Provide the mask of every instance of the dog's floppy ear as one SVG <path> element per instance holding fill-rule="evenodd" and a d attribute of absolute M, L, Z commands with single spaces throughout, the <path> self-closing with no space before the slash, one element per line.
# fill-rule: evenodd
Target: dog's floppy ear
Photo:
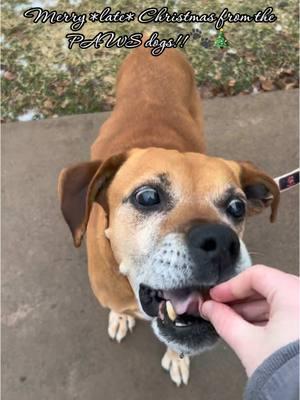
<path fill-rule="evenodd" d="M 104 162 L 97 160 L 78 164 L 62 170 L 59 176 L 58 185 L 58 190 L 60 197 L 62 213 L 71 231 L 75 246 L 79 247 L 86 229 L 93 201 L 95 201 L 97 194 L 108 185 L 116 172 L 126 159 L 126 154 L 119 154 L 111 157 Z"/>
<path fill-rule="evenodd" d="M 270 222 L 275 222 L 280 196 L 280 192 L 278 187 L 274 180 L 262 170 L 258 169 L 255 165 L 248 161 L 239 161 L 238 163 L 240 167 L 240 179 L 242 188 L 248 200 L 248 215 L 252 215 L 260 213 L 265 208 L 271 206 Z"/>

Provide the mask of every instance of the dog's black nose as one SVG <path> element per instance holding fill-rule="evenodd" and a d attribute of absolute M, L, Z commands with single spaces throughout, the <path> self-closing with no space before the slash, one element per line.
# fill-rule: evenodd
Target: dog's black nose
<path fill-rule="evenodd" d="M 205 281 L 210 281 L 213 275 L 215 280 L 222 280 L 222 277 L 231 275 L 235 268 L 235 264 L 238 258 L 240 250 L 240 243 L 237 234 L 228 226 L 221 224 L 204 223 L 193 226 L 187 233 L 187 242 L 191 257 L 200 270 L 198 271 Z"/>
<path fill-rule="evenodd" d="M 234 263 L 236 260 L 239 253 L 240 246 L 238 237 L 234 231 L 229 227 L 225 225 L 219 224 L 201 224 L 193 227 L 188 233 L 188 244 L 196 251 L 207 254 L 205 255 L 211 259 L 219 256 L 228 257 Z"/>

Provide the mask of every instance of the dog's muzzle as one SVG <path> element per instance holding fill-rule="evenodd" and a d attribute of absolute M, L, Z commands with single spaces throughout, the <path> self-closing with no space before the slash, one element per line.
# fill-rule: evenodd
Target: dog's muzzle
<path fill-rule="evenodd" d="M 217 284 L 225 281 L 239 272 L 238 264 L 241 258 L 240 240 L 236 234 L 230 227 L 220 224 L 201 224 L 192 227 L 185 236 L 185 246 L 187 250 L 186 263 L 181 265 L 173 264 L 173 273 L 171 264 L 168 269 L 172 283 L 171 288 L 166 279 L 166 271 L 162 271 L 163 280 L 160 287 L 157 279 L 153 287 L 150 282 L 140 283 L 138 293 L 141 306 L 143 310 L 149 317 L 153 318 L 152 325 L 157 336 L 170 347 L 177 351 L 187 354 L 194 354 L 214 344 L 218 337 L 217 333 L 211 324 L 200 316 L 200 312 L 203 302 L 209 299 L 209 290 Z M 174 276 L 178 276 L 177 283 L 175 284 Z"/>

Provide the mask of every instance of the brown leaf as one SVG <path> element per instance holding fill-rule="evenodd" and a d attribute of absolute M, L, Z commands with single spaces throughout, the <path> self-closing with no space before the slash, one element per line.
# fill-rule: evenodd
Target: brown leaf
<path fill-rule="evenodd" d="M 113 84 L 115 83 L 115 77 L 113 76 L 108 76 L 110 75 L 106 76 L 103 78 L 103 80 L 104 82 L 112 85 Z"/>
<path fill-rule="evenodd" d="M 47 110 L 52 110 L 53 108 L 53 102 L 50 100 L 48 99 L 43 102 L 43 107 Z"/>
<path fill-rule="evenodd" d="M 270 91 L 274 89 L 274 87 L 273 83 L 270 79 L 266 79 L 262 80 L 260 77 L 261 86 L 264 91 Z"/>
<path fill-rule="evenodd" d="M 277 76 L 278 74 L 279 78 L 282 78 L 288 76 L 293 76 L 295 74 L 295 70 L 291 68 L 281 68 L 277 71 Z"/>
<path fill-rule="evenodd" d="M 217 71 L 214 76 L 215 81 L 216 80 L 220 80 L 221 78 L 221 74 L 220 70 L 217 70 Z"/>
<path fill-rule="evenodd" d="M 3 75 L 4 78 L 11 81 L 12 80 L 16 79 L 16 75 L 9 71 L 5 71 Z"/>
<path fill-rule="evenodd" d="M 60 105 L 62 109 L 63 108 L 67 107 L 67 106 L 70 102 L 70 100 L 66 98 Z"/>
<path fill-rule="evenodd" d="M 297 87 L 297 82 L 290 82 L 289 84 L 288 82 L 284 88 L 285 90 L 289 90 Z"/>
<path fill-rule="evenodd" d="M 116 101 L 115 97 L 110 95 L 106 97 L 106 103 L 110 105 L 112 107 L 115 105 Z"/>
<path fill-rule="evenodd" d="M 66 87 L 59 85 L 57 85 L 56 88 L 56 93 L 60 96 L 64 94 L 66 90 Z"/>
<path fill-rule="evenodd" d="M 288 76 L 281 78 L 276 80 L 275 83 L 278 88 L 281 89 L 285 90 L 289 90 L 293 88 L 297 88 L 299 86 L 299 82 L 297 78 L 295 77 L 286 77 Z"/>
<path fill-rule="evenodd" d="M 256 59 L 252 52 L 248 51 L 245 51 L 244 56 L 244 57 L 247 61 L 248 62 L 250 63 L 255 61 Z"/>

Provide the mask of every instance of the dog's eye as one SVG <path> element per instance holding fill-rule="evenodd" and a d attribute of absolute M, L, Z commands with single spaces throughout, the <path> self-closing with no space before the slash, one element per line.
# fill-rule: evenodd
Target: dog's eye
<path fill-rule="evenodd" d="M 158 192 L 156 189 L 149 187 L 144 187 L 140 189 L 135 193 L 135 199 L 138 204 L 144 206 L 144 207 L 148 207 L 156 205 L 160 203 L 160 197 Z"/>
<path fill-rule="evenodd" d="M 242 200 L 238 199 L 234 199 L 229 202 L 229 203 L 226 210 L 227 214 L 237 219 L 241 219 L 245 215 L 246 207 L 245 209 L 245 204 Z"/>

